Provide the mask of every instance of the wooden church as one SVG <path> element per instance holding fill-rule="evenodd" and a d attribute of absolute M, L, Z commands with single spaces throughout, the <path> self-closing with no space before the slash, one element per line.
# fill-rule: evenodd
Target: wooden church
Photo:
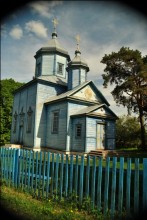
<path fill-rule="evenodd" d="M 92 150 L 101 149 L 115 149 L 115 122 L 117 117 L 109 107 L 110 105 L 103 95 L 92 81 L 87 81 L 87 73 L 89 72 L 89 68 L 87 64 L 81 56 L 81 52 L 79 48 L 79 39 L 77 36 L 77 48 L 75 52 L 75 57 L 71 60 L 67 51 L 62 46 L 58 40 L 56 30 L 57 20 L 53 19 L 54 29 L 52 37 L 46 45 L 39 49 L 34 56 L 36 60 L 35 75 L 32 80 L 15 91 L 14 97 L 11 134 L 11 144 L 17 144 L 35 150 L 41 150 L 41 148 L 46 148 L 68 152 L 83 152 L 87 153 Z"/>

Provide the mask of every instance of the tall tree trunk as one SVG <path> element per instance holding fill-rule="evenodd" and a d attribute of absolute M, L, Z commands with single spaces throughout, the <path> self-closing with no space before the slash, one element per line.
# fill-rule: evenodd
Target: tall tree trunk
<path fill-rule="evenodd" d="M 144 118 L 143 110 L 141 107 L 139 110 L 139 116 L 141 131 L 141 146 L 142 150 L 145 150 L 146 148 L 145 137 L 145 133 Z"/>

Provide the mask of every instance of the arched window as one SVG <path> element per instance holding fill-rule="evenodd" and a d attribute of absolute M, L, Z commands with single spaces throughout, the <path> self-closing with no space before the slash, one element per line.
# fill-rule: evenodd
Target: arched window
<path fill-rule="evenodd" d="M 14 124 L 13 129 L 13 133 L 16 133 L 17 121 L 18 116 L 15 110 L 14 119 Z"/>
<path fill-rule="evenodd" d="M 27 113 L 27 132 L 30 133 L 31 133 L 32 127 L 32 116 L 33 112 L 30 106 L 29 109 Z"/>

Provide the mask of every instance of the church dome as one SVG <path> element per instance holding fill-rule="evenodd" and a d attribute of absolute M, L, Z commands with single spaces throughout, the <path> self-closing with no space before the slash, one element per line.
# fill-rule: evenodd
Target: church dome
<path fill-rule="evenodd" d="M 72 67 L 77 66 L 82 66 L 86 68 L 88 73 L 89 69 L 87 62 L 81 57 L 81 53 L 79 49 L 78 48 L 75 52 L 75 57 L 72 59 L 73 60 L 68 63 L 68 67 L 69 69 L 72 65 Z"/>
<path fill-rule="evenodd" d="M 67 58 L 68 62 L 70 61 L 70 57 L 68 53 L 60 43 L 57 38 L 56 27 L 57 23 L 54 23 L 58 21 L 55 19 L 53 20 L 54 24 L 54 30 L 52 34 L 52 38 L 41 48 L 36 52 L 35 58 L 39 55 L 43 53 L 46 54 L 58 54 L 63 56 Z"/>
<path fill-rule="evenodd" d="M 89 70 L 89 68 L 87 62 L 81 57 L 81 53 L 79 48 L 80 36 L 78 35 L 74 38 L 76 38 L 77 44 L 77 49 L 75 51 L 75 56 L 68 64 L 67 70 L 73 68 L 77 68 L 81 67 L 85 69 L 86 69 L 87 73 Z"/>

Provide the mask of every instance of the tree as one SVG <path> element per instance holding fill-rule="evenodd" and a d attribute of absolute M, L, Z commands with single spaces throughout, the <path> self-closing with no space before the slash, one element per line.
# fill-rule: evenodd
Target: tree
<path fill-rule="evenodd" d="M 126 148 L 131 147 L 131 148 L 135 147 L 139 147 L 141 142 L 140 137 L 140 125 L 137 118 L 132 116 L 126 116 L 124 115 L 120 117 L 119 118 L 116 122 L 116 148 Z"/>
<path fill-rule="evenodd" d="M 114 89 L 111 92 L 117 104 L 128 108 L 128 112 L 133 112 L 139 115 L 139 118 L 141 130 L 141 148 L 144 149 L 146 148 L 145 137 L 145 125 L 146 111 L 145 111 L 147 104 L 147 55 L 143 57 L 140 51 L 136 50 L 131 50 L 131 49 L 127 47 L 123 47 L 117 52 L 113 52 L 110 54 L 104 56 L 101 61 L 103 64 L 107 64 L 104 70 L 105 74 L 102 75 L 104 82 L 103 86 L 107 87 L 109 83 L 114 85 Z"/>
<path fill-rule="evenodd" d="M 0 140 L 0 144 L 1 146 L 7 143 L 10 143 L 10 132 L 11 128 L 12 114 L 13 96 L 14 91 L 22 85 L 24 83 L 16 82 L 12 79 L 5 79 L 0 81 L 0 92 L 1 90 L 0 97 L 0 101 L 1 99 L 0 106 L 0 125 L 1 123 L 0 132 L 0 136 L 1 136 Z"/>

